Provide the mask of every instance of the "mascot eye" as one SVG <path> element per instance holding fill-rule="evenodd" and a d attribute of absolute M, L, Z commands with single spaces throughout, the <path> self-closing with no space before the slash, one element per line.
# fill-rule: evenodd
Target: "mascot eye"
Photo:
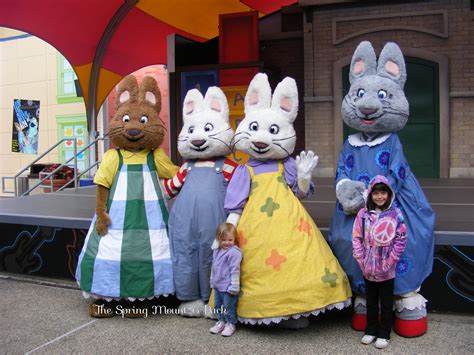
<path fill-rule="evenodd" d="M 357 97 L 362 98 L 365 94 L 365 90 L 363 89 L 358 89 L 357 94 L 356 92 Z"/>
<path fill-rule="evenodd" d="M 272 134 L 278 134 L 279 132 L 279 126 L 275 124 L 274 124 L 270 126 L 269 131 Z"/>
<path fill-rule="evenodd" d="M 252 131 L 257 131 L 259 127 L 258 123 L 254 121 L 255 122 L 251 122 L 249 125 L 249 129 Z"/>
<path fill-rule="evenodd" d="M 148 121 L 148 117 L 146 116 L 142 116 L 140 119 L 140 123 L 146 124 Z"/>
<path fill-rule="evenodd" d="M 194 126 L 190 126 L 188 130 L 188 133 L 192 134 L 194 131 Z"/>
<path fill-rule="evenodd" d="M 212 131 L 214 127 L 211 123 L 207 123 L 204 128 L 204 131 L 207 132 Z"/>
<path fill-rule="evenodd" d="M 125 115 L 122 117 L 122 121 L 125 122 L 129 122 L 130 120 L 130 119 L 129 115 Z"/>
<path fill-rule="evenodd" d="M 387 92 L 384 90 L 379 90 L 378 93 L 378 97 L 379 99 L 383 99 L 387 97 Z"/>

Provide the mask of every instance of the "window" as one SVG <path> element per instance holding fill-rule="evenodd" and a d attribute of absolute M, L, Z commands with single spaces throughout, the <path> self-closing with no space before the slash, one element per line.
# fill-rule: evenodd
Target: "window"
<path fill-rule="evenodd" d="M 58 133 L 58 140 L 65 138 L 71 138 L 71 140 L 67 140 L 60 145 L 59 150 L 59 159 L 62 164 L 74 156 L 74 143 L 73 138 L 77 138 L 77 150 L 78 152 L 86 146 L 88 137 L 86 115 L 65 115 L 63 116 L 56 116 Z M 79 173 L 84 171 L 89 166 L 88 161 L 88 150 L 78 155 L 77 160 Z M 67 164 L 71 166 L 75 163 L 73 160 Z"/>
<path fill-rule="evenodd" d="M 57 62 L 57 103 L 64 103 L 83 102 L 83 97 L 77 97 L 74 80 L 78 78 L 77 77 L 71 65 L 62 55 L 58 53 Z"/>

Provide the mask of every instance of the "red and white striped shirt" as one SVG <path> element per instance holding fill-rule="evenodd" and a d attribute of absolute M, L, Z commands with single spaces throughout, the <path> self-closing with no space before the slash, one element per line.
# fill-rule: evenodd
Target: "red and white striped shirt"
<path fill-rule="evenodd" d="M 176 196 L 179 192 L 185 181 L 188 168 L 188 162 L 186 161 L 181 167 L 177 173 L 175 174 L 173 178 L 164 180 L 164 184 L 165 188 L 168 198 L 172 198 Z M 237 163 L 231 160 L 226 158 L 223 165 L 223 176 L 226 182 L 230 181 L 236 168 L 238 165 Z M 207 167 L 214 168 L 215 164 L 215 160 L 199 160 L 194 163 L 194 167 Z"/>

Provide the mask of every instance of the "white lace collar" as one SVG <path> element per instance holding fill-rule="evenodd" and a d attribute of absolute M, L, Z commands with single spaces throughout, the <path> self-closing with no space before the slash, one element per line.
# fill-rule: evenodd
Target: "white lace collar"
<path fill-rule="evenodd" d="M 361 132 L 358 133 L 354 134 L 353 134 L 348 137 L 348 141 L 351 146 L 359 147 L 362 146 L 374 146 L 380 144 L 384 142 L 389 138 L 392 133 L 387 133 L 380 136 L 372 141 L 368 142 L 363 140 L 361 137 Z"/>

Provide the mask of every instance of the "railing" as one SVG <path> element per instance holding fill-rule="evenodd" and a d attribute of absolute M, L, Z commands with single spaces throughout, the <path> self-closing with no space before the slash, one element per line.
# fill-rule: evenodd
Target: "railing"
<path fill-rule="evenodd" d="M 69 166 L 70 161 L 74 161 L 74 177 L 56 191 L 60 191 L 74 183 L 74 188 L 78 188 L 78 179 L 95 167 L 99 165 L 99 160 L 92 164 L 86 169 L 79 174 L 78 175 L 77 160 L 77 156 L 89 149 L 96 146 L 98 142 L 108 139 L 106 136 L 100 136 L 82 149 L 78 151 L 77 148 L 77 138 L 65 138 L 59 141 L 43 153 L 27 166 L 21 170 L 15 175 L 12 177 L 2 177 L 2 189 L 3 193 L 12 193 L 16 196 L 19 196 L 17 179 L 33 165 L 53 150 L 66 141 L 73 141 L 74 145 L 74 155 L 66 161 L 58 166 L 55 170 L 49 173 L 45 176 L 34 186 L 21 194 L 22 197 L 30 194 L 34 190 L 41 185 L 44 186 L 43 182 L 49 179 L 51 191 L 52 192 L 54 188 L 53 184 L 54 176 L 59 170 L 65 166 Z M 5 185 L 5 181 L 11 179 L 13 180 L 14 190 L 6 190 Z"/>

